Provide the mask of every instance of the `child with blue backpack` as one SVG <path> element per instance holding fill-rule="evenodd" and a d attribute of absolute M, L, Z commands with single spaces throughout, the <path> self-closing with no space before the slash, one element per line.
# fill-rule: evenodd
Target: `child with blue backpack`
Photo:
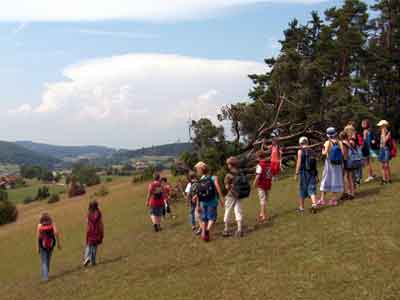
<path fill-rule="evenodd" d="M 377 125 L 380 130 L 380 145 L 379 160 L 382 166 L 382 182 L 381 180 L 382 185 L 392 183 L 391 178 L 390 161 L 392 157 L 391 151 L 393 147 L 397 147 L 397 145 L 393 145 L 392 140 L 391 133 L 388 129 L 389 125 L 389 122 L 385 120 L 381 120 Z"/>
<path fill-rule="evenodd" d="M 354 173 L 356 169 L 354 165 L 354 155 L 356 150 L 353 147 L 351 143 L 350 138 L 347 132 L 344 131 L 340 133 L 339 138 L 343 146 L 343 157 L 344 177 L 345 179 L 347 192 L 342 195 L 341 200 L 353 200 L 355 193 L 355 184 L 353 180 L 354 178 Z"/>
<path fill-rule="evenodd" d="M 327 193 L 332 193 L 333 197 L 329 203 L 332 206 L 336 206 L 338 203 L 338 199 L 337 195 L 343 193 L 344 189 L 343 164 L 343 146 L 341 142 L 337 139 L 337 133 L 335 127 L 329 127 L 326 132 L 328 139 L 323 146 L 322 155 L 325 156 L 325 160 L 321 183 L 320 189 L 321 193 L 321 197 L 318 203 L 321 206 L 325 205 L 325 198 Z"/>
<path fill-rule="evenodd" d="M 317 202 L 316 198 L 318 177 L 317 163 L 315 155 L 311 148 L 309 146 L 309 141 L 307 137 L 301 137 L 299 141 L 300 148 L 297 155 L 296 171 L 295 180 L 297 180 L 300 175 L 299 190 L 299 196 L 300 196 L 298 212 L 303 214 L 304 210 L 304 203 L 306 198 L 311 198 L 312 203 L 311 212 L 316 214 L 317 210 Z"/>
<path fill-rule="evenodd" d="M 197 208 L 198 211 L 201 216 L 201 239 L 206 242 L 210 241 L 210 232 L 217 219 L 217 214 L 218 202 L 220 202 L 221 206 L 224 207 L 224 199 L 217 175 L 215 176 L 210 176 L 208 166 L 204 162 L 200 162 L 195 165 L 196 172 L 199 178 L 200 178 L 197 184 L 196 198 Z"/>

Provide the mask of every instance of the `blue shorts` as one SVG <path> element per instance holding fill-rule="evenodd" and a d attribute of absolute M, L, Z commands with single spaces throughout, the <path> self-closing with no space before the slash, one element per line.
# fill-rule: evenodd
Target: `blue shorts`
<path fill-rule="evenodd" d="M 309 172 L 303 171 L 300 174 L 299 194 L 300 198 L 305 199 L 316 195 L 317 189 L 317 178 L 316 174 L 310 174 Z"/>
<path fill-rule="evenodd" d="M 164 207 L 151 207 L 150 210 L 150 215 L 153 216 L 160 217 L 162 216 L 164 211 Z"/>
<path fill-rule="evenodd" d="M 205 223 L 209 221 L 213 221 L 214 223 L 217 219 L 217 206 L 212 205 L 202 204 L 201 207 L 201 221 Z"/>
<path fill-rule="evenodd" d="M 381 148 L 380 150 L 379 157 L 379 161 L 383 163 L 390 161 L 391 157 L 390 156 L 390 151 L 388 147 L 384 147 L 386 148 Z"/>

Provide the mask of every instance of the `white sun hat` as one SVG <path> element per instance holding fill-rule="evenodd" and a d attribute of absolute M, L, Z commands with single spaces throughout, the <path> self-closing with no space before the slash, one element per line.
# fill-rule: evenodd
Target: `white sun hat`
<path fill-rule="evenodd" d="M 377 125 L 379 127 L 384 127 L 382 126 L 389 127 L 389 122 L 385 120 L 381 120 Z"/>
<path fill-rule="evenodd" d="M 308 145 L 309 143 L 309 141 L 307 137 L 303 136 L 304 137 L 300 137 L 299 142 L 300 145 Z"/>

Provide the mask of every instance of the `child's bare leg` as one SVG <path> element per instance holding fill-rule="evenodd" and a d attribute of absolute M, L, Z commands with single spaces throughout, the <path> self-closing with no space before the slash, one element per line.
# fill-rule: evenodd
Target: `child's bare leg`
<path fill-rule="evenodd" d="M 304 198 L 300 198 L 299 201 L 299 208 L 300 210 L 304 210 L 304 205 L 305 199 Z"/>

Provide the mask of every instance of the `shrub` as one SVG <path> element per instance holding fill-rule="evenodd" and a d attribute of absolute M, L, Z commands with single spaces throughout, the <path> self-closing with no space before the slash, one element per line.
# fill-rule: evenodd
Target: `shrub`
<path fill-rule="evenodd" d="M 2 225 L 14 222 L 16 221 L 18 216 L 18 212 L 16 206 L 16 205 L 9 201 L 0 201 L 0 225 Z"/>
<path fill-rule="evenodd" d="M 24 204 L 29 204 L 36 201 L 36 199 L 30 196 L 27 196 L 23 201 Z"/>
<path fill-rule="evenodd" d="M 37 193 L 36 200 L 42 200 L 46 199 L 51 196 L 50 195 L 49 188 L 46 186 L 42 186 L 44 187 L 39 188 Z"/>
<path fill-rule="evenodd" d="M 52 204 L 60 201 L 60 197 L 59 194 L 52 194 L 49 199 L 48 202 L 50 204 Z"/>
<path fill-rule="evenodd" d="M 71 182 L 70 188 L 68 192 L 68 195 L 70 198 L 75 197 L 82 195 L 83 195 L 86 193 L 85 188 L 82 184 L 78 183 L 74 177 L 72 177 Z"/>
<path fill-rule="evenodd" d="M 109 192 L 108 188 L 104 185 L 100 187 L 100 188 L 95 194 L 96 197 L 104 197 L 108 195 L 109 193 Z"/>
<path fill-rule="evenodd" d="M 110 183 L 111 182 L 114 180 L 110 177 L 107 177 L 106 180 L 106 182 Z"/>
<path fill-rule="evenodd" d="M 0 201 L 7 201 L 8 199 L 8 195 L 7 191 L 3 190 L 0 190 Z"/>

